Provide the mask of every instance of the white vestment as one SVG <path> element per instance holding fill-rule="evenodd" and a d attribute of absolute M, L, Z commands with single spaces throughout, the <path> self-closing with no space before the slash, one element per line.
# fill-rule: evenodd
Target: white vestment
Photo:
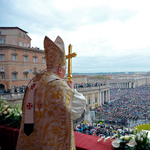
<path fill-rule="evenodd" d="M 82 94 L 77 92 L 77 90 L 71 89 L 64 80 L 59 78 L 56 74 L 52 73 L 44 72 L 38 79 L 38 76 L 33 79 L 33 82 L 36 82 L 38 84 L 35 90 L 34 96 L 33 109 L 33 115 L 34 129 L 32 133 L 28 136 L 24 133 L 24 129 L 25 117 L 27 118 L 26 111 L 29 107 L 27 97 L 28 99 L 28 94 L 30 89 L 28 88 L 24 97 L 23 106 L 23 113 L 21 126 L 18 140 L 17 145 L 17 150 L 28 150 L 26 149 L 33 150 L 66 150 L 75 149 L 74 134 L 72 119 L 73 120 L 80 117 L 83 112 L 86 102 L 85 98 Z"/>

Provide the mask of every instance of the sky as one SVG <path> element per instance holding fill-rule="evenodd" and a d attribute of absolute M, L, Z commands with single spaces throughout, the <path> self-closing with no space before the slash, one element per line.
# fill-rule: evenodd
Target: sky
<path fill-rule="evenodd" d="M 150 8 L 149 10 L 150 0 L 23 0 L 0 0 L 0 27 L 18 27 L 28 32 L 29 37 L 32 39 L 31 44 L 32 47 L 38 47 L 44 51 L 43 45 L 44 37 L 48 36 L 53 42 L 58 35 L 64 40 L 66 53 L 68 53 L 68 47 L 71 43 L 73 47 L 72 51 L 77 53 L 77 57 L 73 58 L 72 62 L 73 72 L 76 73 L 87 73 L 110 72 L 130 72 L 134 71 L 137 72 L 142 71 L 146 72 L 150 71 L 149 63 L 150 65 Z"/>

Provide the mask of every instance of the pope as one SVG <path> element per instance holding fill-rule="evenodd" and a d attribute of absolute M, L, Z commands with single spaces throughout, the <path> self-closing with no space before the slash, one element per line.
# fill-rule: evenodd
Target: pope
<path fill-rule="evenodd" d="M 29 83 L 26 91 L 24 96 L 22 108 L 23 113 L 22 114 L 22 120 L 16 150 L 75 150 L 75 144 L 74 137 L 73 124 L 72 120 L 80 117 L 84 110 L 86 103 L 85 97 L 80 93 L 79 94 L 75 88 L 74 90 L 74 84 L 72 80 L 66 82 L 64 79 L 66 72 L 66 58 L 63 40 L 58 36 L 54 42 L 46 36 L 44 40 L 44 44 L 46 63 L 47 67 L 42 73 L 38 73 Z"/>

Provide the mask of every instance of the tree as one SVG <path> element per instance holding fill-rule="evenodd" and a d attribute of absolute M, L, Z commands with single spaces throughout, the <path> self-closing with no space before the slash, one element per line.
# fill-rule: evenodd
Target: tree
<path fill-rule="evenodd" d="M 112 78 L 105 77 L 101 75 L 98 75 L 93 78 L 95 79 L 99 79 L 97 80 L 104 79 L 102 80 L 106 79 L 110 79 L 109 80 Z"/>

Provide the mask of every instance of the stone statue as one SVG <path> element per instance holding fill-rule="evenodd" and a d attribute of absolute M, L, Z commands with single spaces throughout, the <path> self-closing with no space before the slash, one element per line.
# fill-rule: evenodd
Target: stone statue
<path fill-rule="evenodd" d="M 92 120 L 91 119 L 90 110 L 89 112 L 89 107 L 86 103 L 86 109 L 85 113 L 84 120 L 85 121 L 88 123 L 91 123 Z"/>

